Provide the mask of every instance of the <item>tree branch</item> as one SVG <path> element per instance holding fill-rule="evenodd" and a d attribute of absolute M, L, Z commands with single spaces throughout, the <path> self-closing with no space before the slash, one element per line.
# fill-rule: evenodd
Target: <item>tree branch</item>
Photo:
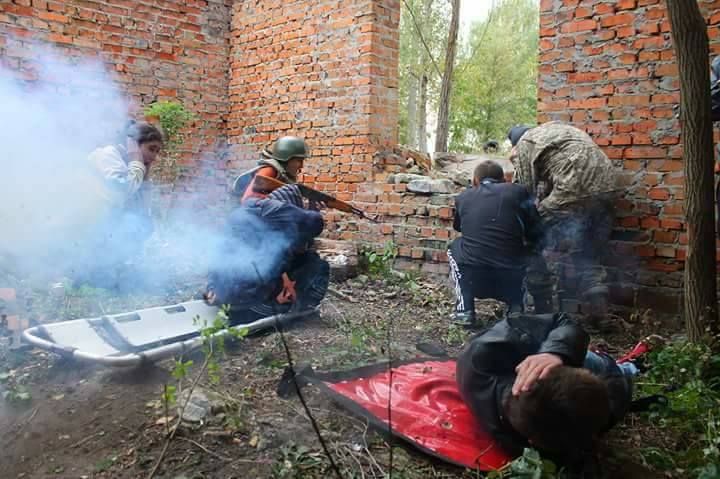
<path fill-rule="evenodd" d="M 435 60 L 425 39 L 415 16 L 414 12 L 407 2 L 407 0 L 403 0 L 404 5 L 410 14 L 413 21 L 414 26 L 425 49 L 431 61 L 438 76 L 442 78 L 442 74 Z"/>

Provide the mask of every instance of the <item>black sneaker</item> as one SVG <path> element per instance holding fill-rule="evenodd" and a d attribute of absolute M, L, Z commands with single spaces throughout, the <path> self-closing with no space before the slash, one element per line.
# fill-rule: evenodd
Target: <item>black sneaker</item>
<path fill-rule="evenodd" d="M 455 312 L 452 322 L 457 325 L 461 326 L 466 329 L 474 329 L 476 326 L 476 321 L 475 314 L 469 310 L 464 312 Z"/>

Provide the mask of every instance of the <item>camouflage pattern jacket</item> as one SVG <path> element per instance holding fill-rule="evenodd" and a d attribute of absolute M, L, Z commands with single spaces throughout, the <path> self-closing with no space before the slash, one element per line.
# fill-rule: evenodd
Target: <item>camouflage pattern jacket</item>
<path fill-rule="evenodd" d="M 554 215 L 558 210 L 592 199 L 607 198 L 612 200 L 619 192 L 616 173 L 611 162 L 603 152 L 584 131 L 560 122 L 549 122 L 532 129 L 524 134 L 516 146 L 516 153 L 511 159 L 515 168 L 515 181 L 525 186 L 530 194 L 539 200 L 538 211 L 542 217 Z"/>

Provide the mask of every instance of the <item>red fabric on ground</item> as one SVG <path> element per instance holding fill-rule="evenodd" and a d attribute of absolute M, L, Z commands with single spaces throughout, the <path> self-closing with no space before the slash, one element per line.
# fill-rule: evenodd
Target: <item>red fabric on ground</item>
<path fill-rule="evenodd" d="M 631 361 L 639 357 L 648 352 L 650 348 L 646 342 L 641 341 L 633 348 L 634 349 L 616 361 L 616 363 L 621 364 L 625 362 Z"/>
<path fill-rule="evenodd" d="M 393 368 L 392 383 L 392 430 L 441 456 L 471 468 L 487 471 L 500 468 L 511 460 L 480 427 L 460 396 L 455 377 L 456 362 L 452 361 L 431 361 L 409 364 Z M 385 423 L 388 424 L 389 371 L 384 371 L 373 376 L 335 383 L 326 382 L 326 385 L 338 393 L 353 400 Z"/>

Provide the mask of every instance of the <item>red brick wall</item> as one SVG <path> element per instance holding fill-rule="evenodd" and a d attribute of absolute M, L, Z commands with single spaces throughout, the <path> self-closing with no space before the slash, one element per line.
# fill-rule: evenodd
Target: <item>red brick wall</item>
<path fill-rule="evenodd" d="M 230 101 L 228 132 L 233 155 L 229 165 L 230 171 L 241 171 L 254 164 L 260 149 L 279 136 L 293 134 L 307 138 L 314 157 L 306 162 L 304 181 L 337 195 L 341 199 L 362 201 L 368 199 L 358 195 L 358 184 L 372 180 L 372 158 L 379 147 L 395 143 L 397 138 L 397 85 L 399 0 L 307 0 L 295 1 L 261 0 L 235 3 L 232 30 Z"/>
<path fill-rule="evenodd" d="M 623 172 L 628 194 L 619 203 L 614 245 L 623 266 L 615 272 L 615 301 L 629 307 L 650 308 L 670 313 L 680 312 L 682 271 L 687 239 L 683 223 L 682 201 L 684 197 L 679 123 L 674 117 L 673 108 L 679 101 L 679 83 L 664 1 L 656 0 L 542 0 L 540 6 L 540 51 L 538 121 L 563 120 L 586 130 Z M 713 54 L 720 52 L 720 1 L 699 0 L 700 5 L 707 19 Z"/>
<path fill-rule="evenodd" d="M 18 78 L 33 82 L 43 75 L 35 61 L 40 43 L 52 44 L 62 56 L 97 58 L 112 72 L 137 108 L 155 101 L 170 100 L 181 102 L 199 118 L 189 130 L 180 165 L 180 179 L 174 190 L 183 193 L 188 189 L 185 178 L 190 176 L 197 187 L 197 176 L 203 176 L 210 183 L 223 185 L 209 193 L 209 200 L 220 205 L 224 198 L 225 174 L 216 167 L 223 166 L 213 153 L 225 145 L 225 121 L 227 114 L 227 98 L 229 39 L 231 0 L 68 0 L 64 1 L 26 0 L 2 0 L 0 4 L 0 63 L 14 71 Z M 65 79 L 60 79 L 63 88 L 71 87 Z M 178 176 L 165 170 L 165 175 Z"/>

